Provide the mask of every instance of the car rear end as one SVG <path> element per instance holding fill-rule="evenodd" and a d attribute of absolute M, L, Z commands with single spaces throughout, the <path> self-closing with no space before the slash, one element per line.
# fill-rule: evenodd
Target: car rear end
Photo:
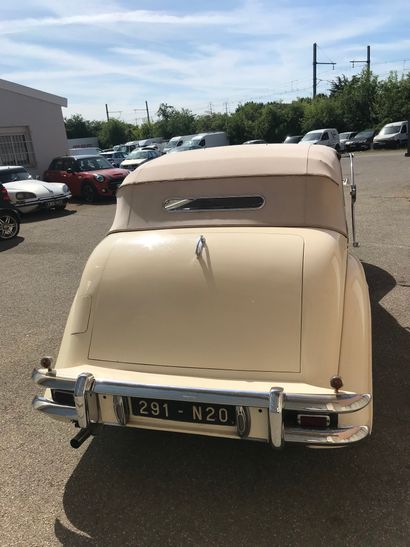
<path fill-rule="evenodd" d="M 232 229 L 220 233 L 217 229 L 202 230 L 202 241 L 195 230 L 166 230 L 161 232 L 112 234 L 97 249 L 86 270 L 70 316 L 56 368 L 35 370 L 35 382 L 49 389 L 45 397 L 36 398 L 34 406 L 43 412 L 78 422 L 82 428 L 101 424 L 174 431 L 270 442 L 275 448 L 289 442 L 331 446 L 348 444 L 368 436 L 371 425 L 370 398 L 371 386 L 366 377 L 360 380 L 349 378 L 349 364 L 365 358 L 367 348 L 351 348 L 349 339 L 339 341 L 343 328 L 349 337 L 351 328 L 371 329 L 365 317 L 350 318 L 350 307 L 359 305 L 344 299 L 345 279 L 357 284 L 360 267 L 354 275 L 346 270 L 346 240 L 333 232 L 302 229 Z M 102 271 L 98 280 L 95 276 L 95 270 Z M 315 299 L 318 290 L 324 296 Z"/>
<path fill-rule="evenodd" d="M 98 245 L 87 265 L 69 317 L 56 365 L 46 358 L 32 376 L 36 383 L 47 388 L 45 395 L 34 398 L 34 408 L 53 417 L 76 422 L 82 430 L 74 440 L 75 447 L 103 424 L 264 441 L 277 448 L 288 442 L 331 447 L 351 444 L 368 436 L 372 427 L 370 327 L 369 302 L 361 264 L 348 254 L 340 166 L 334 151 L 317 148 L 310 156 L 309 148 L 279 145 L 286 148 L 241 147 L 245 152 L 218 151 L 203 159 L 205 152 L 171 155 L 143 167 L 121 187 L 116 217 L 109 235 Z M 220 177 L 222 165 L 217 165 L 227 152 L 237 161 L 228 164 Z M 249 174 L 255 167 L 244 160 L 261 156 L 255 177 Z M 218 176 L 210 177 L 209 159 Z M 285 148 L 301 151 L 290 152 L 291 168 Z M 205 165 L 209 179 L 200 178 Z M 263 175 L 264 170 L 274 170 L 274 176 Z"/>

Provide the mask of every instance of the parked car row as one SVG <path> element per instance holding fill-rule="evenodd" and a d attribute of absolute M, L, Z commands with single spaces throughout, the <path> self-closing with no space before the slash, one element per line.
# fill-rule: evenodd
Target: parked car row
<path fill-rule="evenodd" d="M 291 136 L 286 137 L 284 143 L 302 143 L 318 144 L 330 146 L 341 152 L 346 151 L 353 151 L 368 150 L 373 147 L 374 149 L 381 148 L 397 148 L 401 146 L 406 146 L 408 142 L 408 122 L 404 121 L 388 123 L 381 129 L 379 133 L 373 129 L 366 129 L 359 132 L 355 131 L 344 132 L 339 134 L 335 128 L 330 128 L 314 130 L 307 133 L 303 136 L 299 135 Z M 248 141 L 244 144 L 260 142 L 258 141 Z"/>
<path fill-rule="evenodd" d="M 123 152 L 112 150 L 109 150 L 101 152 L 101 155 L 111 163 L 113 167 L 120 167 L 121 162 L 125 160 L 127 156 L 127 154 Z"/>

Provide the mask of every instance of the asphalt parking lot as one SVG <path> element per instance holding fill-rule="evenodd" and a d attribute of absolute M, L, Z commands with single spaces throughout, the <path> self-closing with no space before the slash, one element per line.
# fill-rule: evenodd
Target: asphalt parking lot
<path fill-rule="evenodd" d="M 113 202 L 86 205 L 79 203 L 70 204 L 65 212 L 36 214 L 26 218 L 16 241 L 0 244 L 1 395 L 0 474 L 0 545 L 38 546 L 51 545 L 259 545 L 409 545 L 410 537 L 410 396 L 410 161 L 402 151 L 356 155 L 356 171 L 358 188 L 357 229 L 361 246 L 354 251 L 364 263 L 371 294 L 373 321 L 374 391 L 374 433 L 370 439 L 352 448 L 340 450 L 313 450 L 291 447 L 277 453 L 263 444 L 144 431 L 109 429 L 76 451 L 68 445 L 74 430 L 70 425 L 56 422 L 31 411 L 31 400 L 36 392 L 29 375 L 41 356 L 57 354 L 67 315 L 87 257 L 109 228 L 116 208 Z"/>

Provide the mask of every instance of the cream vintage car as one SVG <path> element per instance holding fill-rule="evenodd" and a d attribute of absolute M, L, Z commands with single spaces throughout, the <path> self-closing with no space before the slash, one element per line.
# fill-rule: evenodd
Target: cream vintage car
<path fill-rule="evenodd" d="M 321 146 L 295 146 L 285 144 L 223 147 L 164 156 L 129 174 L 118 191 L 118 204 L 112 228 L 88 260 L 69 316 L 57 361 L 44 357 L 41 368 L 33 370 L 33 380 L 47 391 L 33 400 L 34 408 L 52 417 L 73 422 L 81 429 L 70 442 L 75 448 L 104 424 L 269 442 L 276 449 L 289 442 L 313 446 L 336 447 L 357 442 L 370 434 L 372 423 L 371 325 L 368 289 L 361 263 L 349 250 L 340 159 L 334 150 Z"/>

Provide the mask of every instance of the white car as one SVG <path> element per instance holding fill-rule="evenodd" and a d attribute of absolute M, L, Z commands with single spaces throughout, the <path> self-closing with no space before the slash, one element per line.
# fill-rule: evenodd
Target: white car
<path fill-rule="evenodd" d="M 40 209 L 64 209 L 68 201 L 71 197 L 71 193 L 69 187 L 63 183 L 46 182 L 34 179 L 24 166 L 0 166 L 0 181 L 6 188 L 10 197 L 10 200 L 21 213 L 30 213 Z"/>
<path fill-rule="evenodd" d="M 407 145 L 408 139 L 408 121 L 401 121 L 397 122 L 386 124 L 374 138 L 373 143 L 373 149 L 381 148 L 385 147 L 386 148 L 399 148 L 400 146 Z"/>
<path fill-rule="evenodd" d="M 157 150 L 151 149 L 142 149 L 138 148 L 133 151 L 121 162 L 120 167 L 132 171 L 148 161 L 158 158 L 160 154 Z"/>
<path fill-rule="evenodd" d="M 311 131 L 305 134 L 298 144 L 304 145 L 305 144 L 316 144 L 328 146 L 333 148 L 339 152 L 340 150 L 340 141 L 338 131 L 334 128 L 326 128 L 324 129 L 319 129 Z"/>

